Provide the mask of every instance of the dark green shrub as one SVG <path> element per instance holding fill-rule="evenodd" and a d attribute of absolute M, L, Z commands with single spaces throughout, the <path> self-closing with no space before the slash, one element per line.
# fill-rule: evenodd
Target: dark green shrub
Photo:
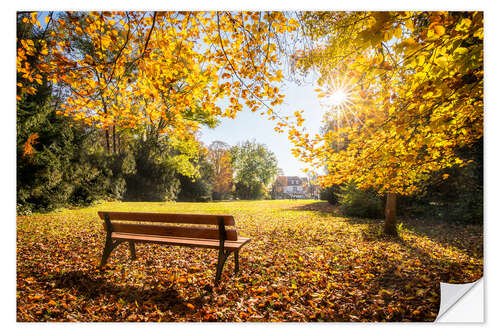
<path fill-rule="evenodd" d="M 320 193 L 320 200 L 325 200 L 329 202 L 330 204 L 334 205 L 338 204 L 339 200 L 338 198 L 339 190 L 338 186 L 333 186 L 322 189 Z"/>
<path fill-rule="evenodd" d="M 412 196 L 398 198 L 398 214 L 414 217 L 418 217 L 426 219 L 437 219 L 457 223 L 479 224 L 483 222 L 483 142 L 480 140 L 469 147 L 463 149 L 459 154 L 461 159 L 470 162 L 461 167 L 456 166 L 437 172 L 432 173 L 426 181 L 418 185 L 423 191 Z"/>
<path fill-rule="evenodd" d="M 383 202 L 382 198 L 372 191 L 362 190 L 358 189 L 354 183 L 352 183 L 341 187 L 341 192 L 339 196 L 340 209 L 342 213 L 348 216 L 366 218 L 383 218 Z"/>
<path fill-rule="evenodd" d="M 208 182 L 201 178 L 193 179 L 189 177 L 185 176 L 179 176 L 181 189 L 178 195 L 177 201 L 198 202 L 208 202 L 212 200 L 212 185 Z"/>
<path fill-rule="evenodd" d="M 268 191 L 266 187 L 263 183 L 257 181 L 253 181 L 249 182 L 242 181 L 235 183 L 235 196 L 242 200 L 258 200 L 267 199 L 270 197 Z"/>
<path fill-rule="evenodd" d="M 215 174 L 214 168 L 207 158 L 206 154 L 201 153 L 193 162 L 198 167 L 199 175 L 195 178 L 184 176 L 179 174 L 178 177 L 180 181 L 180 191 L 177 199 L 178 201 L 201 202 L 205 202 L 212 201 L 213 185 L 212 185 Z"/>
<path fill-rule="evenodd" d="M 132 144 L 130 150 L 134 160 L 133 164 L 135 165 L 134 172 L 131 172 L 124 177 L 126 181 L 126 192 L 123 198 L 128 201 L 144 201 L 157 202 L 175 200 L 180 190 L 180 183 L 174 166 L 169 156 L 168 147 L 164 144 L 153 137 L 144 140 L 139 139 Z"/>

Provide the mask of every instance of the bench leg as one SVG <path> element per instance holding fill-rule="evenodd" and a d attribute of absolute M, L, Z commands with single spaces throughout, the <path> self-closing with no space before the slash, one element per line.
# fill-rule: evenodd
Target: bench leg
<path fill-rule="evenodd" d="M 107 237 L 100 264 L 99 266 L 101 267 L 105 266 L 111 252 L 112 245 L 112 241 L 111 238 Z"/>
<path fill-rule="evenodd" d="M 228 251 L 219 250 L 219 253 L 217 267 L 215 281 L 216 286 L 220 280 L 221 275 L 222 273 L 223 267 L 228 256 L 229 256 L 230 252 Z"/>
<path fill-rule="evenodd" d="M 234 251 L 234 259 L 235 263 L 234 268 L 234 272 L 236 275 L 239 271 L 239 251 Z"/>
<path fill-rule="evenodd" d="M 101 260 L 100 267 L 101 267 L 105 266 L 110 255 L 113 250 L 123 241 L 119 240 L 113 242 L 111 238 L 107 238 L 106 241 L 105 246 Z"/>
<path fill-rule="evenodd" d="M 127 242 L 129 243 L 129 247 L 130 251 L 131 259 L 134 260 L 136 259 L 136 256 L 135 243 L 132 241 Z"/>

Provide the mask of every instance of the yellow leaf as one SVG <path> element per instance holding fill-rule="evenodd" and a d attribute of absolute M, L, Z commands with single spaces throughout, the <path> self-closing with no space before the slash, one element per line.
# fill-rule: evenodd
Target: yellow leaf
<path fill-rule="evenodd" d="M 402 34 L 402 29 L 399 25 L 395 30 L 395 35 L 397 38 L 401 38 Z"/>
<path fill-rule="evenodd" d="M 417 58 L 417 62 L 419 66 L 422 66 L 425 62 L 426 57 L 423 55 L 419 55 Z"/>
<path fill-rule="evenodd" d="M 388 295 L 392 295 L 392 292 L 389 291 L 385 289 L 381 289 L 379 292 L 380 295 L 386 294 Z"/>
<path fill-rule="evenodd" d="M 445 28 L 441 25 L 435 25 L 434 28 L 435 33 L 439 36 L 441 36 L 445 34 Z"/>

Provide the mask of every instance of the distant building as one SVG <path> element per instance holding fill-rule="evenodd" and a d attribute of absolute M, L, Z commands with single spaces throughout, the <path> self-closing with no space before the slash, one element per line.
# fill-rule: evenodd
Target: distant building
<path fill-rule="evenodd" d="M 278 176 L 273 186 L 272 191 L 273 197 L 277 199 L 306 199 L 311 198 L 315 199 L 319 197 L 316 190 L 316 185 L 312 185 L 306 177 L 290 176 Z"/>

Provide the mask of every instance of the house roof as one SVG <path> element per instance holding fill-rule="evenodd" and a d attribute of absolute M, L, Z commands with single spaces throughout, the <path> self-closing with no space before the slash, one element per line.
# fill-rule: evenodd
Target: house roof
<path fill-rule="evenodd" d="M 290 176 L 288 177 L 287 178 L 287 186 L 302 185 L 302 184 L 304 181 L 305 180 L 301 178 L 296 176 Z"/>

